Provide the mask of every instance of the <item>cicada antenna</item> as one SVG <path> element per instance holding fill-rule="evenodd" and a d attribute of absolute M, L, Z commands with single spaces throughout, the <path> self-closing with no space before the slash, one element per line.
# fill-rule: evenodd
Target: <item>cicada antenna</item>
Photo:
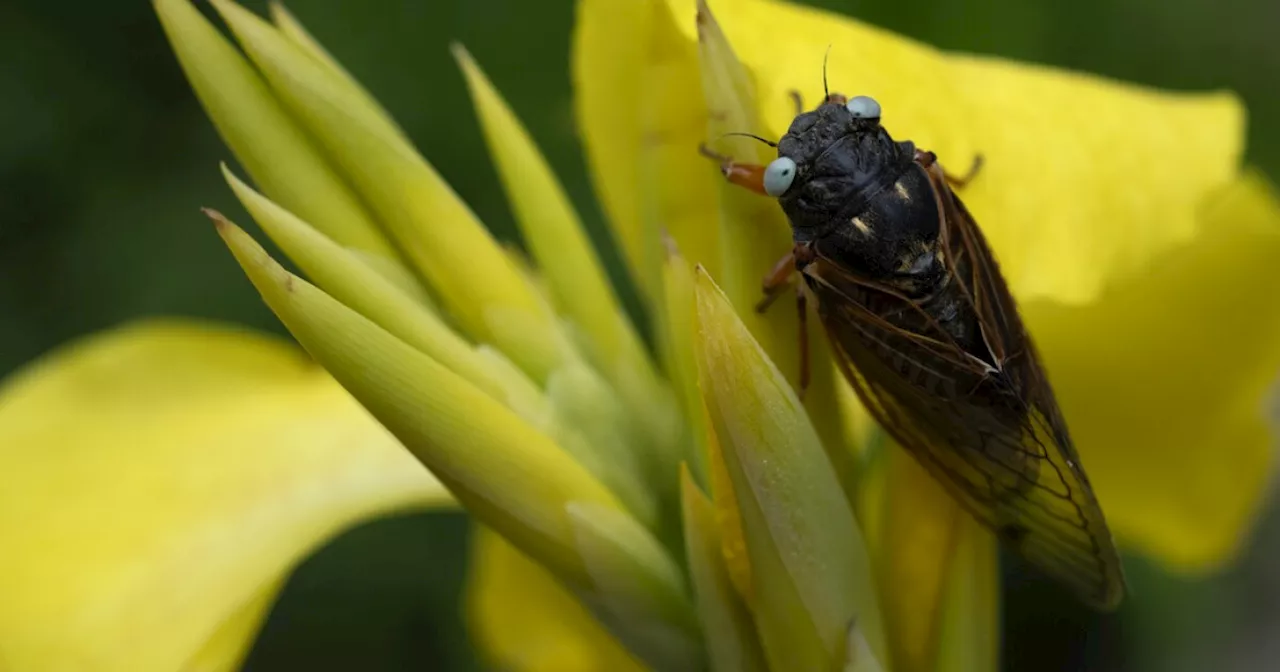
<path fill-rule="evenodd" d="M 832 46 L 833 45 L 829 44 L 824 55 L 822 70 L 822 75 L 824 91 L 824 100 L 829 99 L 829 93 L 827 75 L 827 65 L 829 56 Z"/>
<path fill-rule="evenodd" d="M 752 138 L 773 148 L 777 148 L 777 143 L 757 135 L 749 133 L 739 132 L 732 132 L 730 133 L 726 133 L 720 136 L 716 140 L 726 137 L 736 136 Z"/>

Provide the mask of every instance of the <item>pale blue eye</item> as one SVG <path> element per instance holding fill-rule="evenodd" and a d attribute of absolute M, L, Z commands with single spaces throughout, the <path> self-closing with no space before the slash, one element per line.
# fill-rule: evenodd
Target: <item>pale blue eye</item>
<path fill-rule="evenodd" d="M 797 171 L 797 166 L 794 160 L 786 157 L 780 157 L 772 162 L 766 167 L 763 178 L 764 187 L 767 194 L 774 197 L 779 197 L 791 186 Z"/>
<path fill-rule="evenodd" d="M 846 108 L 855 118 L 866 119 L 878 119 L 881 115 L 881 108 L 878 102 L 872 98 L 867 96 L 857 96 L 848 100 Z"/>

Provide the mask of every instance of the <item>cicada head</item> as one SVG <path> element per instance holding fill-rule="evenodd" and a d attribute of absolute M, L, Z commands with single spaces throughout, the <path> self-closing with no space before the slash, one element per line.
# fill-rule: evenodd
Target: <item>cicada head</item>
<path fill-rule="evenodd" d="M 866 95 L 847 99 L 835 93 L 814 110 L 799 114 L 778 144 L 778 157 L 765 168 L 764 181 L 767 193 L 777 198 L 792 227 L 795 242 L 821 245 L 826 256 L 837 259 L 863 277 L 887 280 L 937 271 L 931 253 L 938 237 L 938 213 L 927 176 L 914 161 L 915 147 L 911 142 L 895 142 L 880 122 L 880 105 Z"/>

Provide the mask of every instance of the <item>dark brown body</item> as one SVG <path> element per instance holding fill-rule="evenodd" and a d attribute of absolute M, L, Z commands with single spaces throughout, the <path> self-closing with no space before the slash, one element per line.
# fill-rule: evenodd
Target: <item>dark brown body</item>
<path fill-rule="evenodd" d="M 798 168 L 794 180 L 778 200 L 793 226 L 795 264 L 813 297 L 844 374 L 878 422 L 948 488 L 965 507 L 1022 555 L 1096 607 L 1108 609 L 1119 603 L 1125 591 L 1119 558 L 1048 382 L 990 248 L 931 153 L 918 151 L 910 142 L 895 142 L 876 119 L 855 118 L 835 96 L 814 111 L 799 115 L 778 145 L 779 156 L 792 159 Z"/>

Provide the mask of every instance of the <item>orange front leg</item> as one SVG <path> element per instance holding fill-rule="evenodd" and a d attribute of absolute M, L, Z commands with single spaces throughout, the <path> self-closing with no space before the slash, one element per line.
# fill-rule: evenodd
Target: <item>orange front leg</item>
<path fill-rule="evenodd" d="M 757 164 L 739 163 L 727 156 L 716 153 L 704 144 L 698 149 L 702 155 L 719 162 L 722 174 L 733 184 L 746 188 L 761 195 L 767 195 L 764 186 L 764 176 L 765 166 Z"/>

